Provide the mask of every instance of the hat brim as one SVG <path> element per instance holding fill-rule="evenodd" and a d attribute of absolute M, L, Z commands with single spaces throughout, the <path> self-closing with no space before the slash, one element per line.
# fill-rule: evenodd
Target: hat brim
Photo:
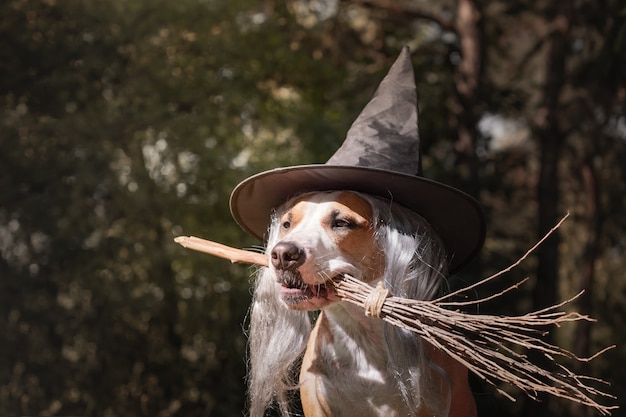
<path fill-rule="evenodd" d="M 468 264 L 480 250 L 485 238 L 485 219 L 483 210 L 476 200 L 468 195 L 454 188 L 422 177 L 384 170 L 361 167 L 317 164 L 279 168 L 263 172 L 248 178 L 236 186 L 231 195 L 230 204 L 231 212 L 236 222 L 244 229 L 260 239 L 265 239 L 272 211 L 295 195 L 312 191 L 349 190 L 378 196 L 400 204 L 414 211 L 423 217 L 431 224 L 442 240 L 448 255 L 450 272 L 455 272 Z"/>

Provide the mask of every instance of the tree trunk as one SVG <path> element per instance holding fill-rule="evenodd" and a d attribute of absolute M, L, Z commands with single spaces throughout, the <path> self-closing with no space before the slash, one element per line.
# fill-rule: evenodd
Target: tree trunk
<path fill-rule="evenodd" d="M 457 98 L 457 104 L 454 110 L 457 122 L 457 132 L 458 136 L 455 148 L 459 156 L 460 167 L 467 166 L 467 178 L 464 190 L 478 199 L 479 193 L 479 167 L 476 149 L 478 113 L 484 57 L 482 45 L 483 32 L 482 21 L 482 13 L 477 2 L 473 0 L 458 0 L 457 5 L 457 18 L 455 22 L 455 29 L 459 38 L 461 58 L 455 74 L 455 86 Z"/>
<path fill-rule="evenodd" d="M 593 287 L 596 263 L 599 251 L 599 243 L 602 225 L 597 177 L 590 157 L 586 157 L 582 169 L 584 188 L 587 199 L 588 236 L 582 256 L 583 262 L 579 278 L 577 290 L 585 290 L 577 301 L 579 313 L 593 316 Z M 580 357 L 590 357 L 592 352 L 591 343 L 592 322 L 582 321 L 577 324 L 575 332 L 573 352 Z M 570 408 L 570 416 L 575 417 L 585 417 L 593 415 L 592 410 L 580 404 L 573 403 Z M 589 362 L 575 362 L 574 372 L 580 375 L 591 375 Z"/>
<path fill-rule="evenodd" d="M 554 16 L 551 23 L 552 32 L 547 54 L 545 81 L 542 104 L 536 112 L 537 117 L 534 123 L 534 133 L 538 141 L 540 152 L 540 169 L 537 198 L 538 206 L 538 236 L 542 238 L 558 221 L 559 188 L 558 165 L 565 136 L 559 124 L 559 99 L 566 75 L 565 67 L 569 40 L 571 5 L 567 2 L 555 2 Z M 535 287 L 533 293 L 534 310 L 544 308 L 556 302 L 559 271 L 559 236 L 556 232 L 537 249 L 538 262 Z M 541 396 L 540 402 L 529 400 L 525 402 L 523 415 L 539 417 L 550 414 L 547 402 L 550 398 Z M 549 367 L 550 363 L 541 356 L 533 355 L 536 362 L 542 366 Z M 553 338 L 548 335 L 548 343 Z"/>

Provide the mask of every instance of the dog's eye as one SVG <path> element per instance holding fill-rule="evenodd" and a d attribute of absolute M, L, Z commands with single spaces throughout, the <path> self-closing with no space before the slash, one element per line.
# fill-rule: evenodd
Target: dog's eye
<path fill-rule="evenodd" d="M 334 219 L 332 225 L 335 228 L 348 228 L 352 226 L 352 223 L 349 221 L 345 219 Z"/>
<path fill-rule="evenodd" d="M 283 229 L 289 229 L 291 226 L 291 222 L 287 221 L 284 221 L 281 226 L 282 226 Z"/>

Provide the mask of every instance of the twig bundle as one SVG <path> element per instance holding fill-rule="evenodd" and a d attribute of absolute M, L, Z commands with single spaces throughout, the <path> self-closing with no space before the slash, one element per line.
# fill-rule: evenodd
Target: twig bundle
<path fill-rule="evenodd" d="M 363 307 L 366 315 L 378 317 L 391 324 L 417 334 L 434 346 L 459 361 L 478 376 L 493 386 L 506 397 L 514 401 L 512 396 L 498 387 L 495 382 L 501 381 L 519 388 L 532 398 L 537 399 L 540 393 L 546 393 L 591 407 L 603 415 L 608 415 L 618 406 L 604 406 L 590 397 L 595 396 L 614 398 L 613 396 L 593 387 L 589 383 L 606 383 L 596 378 L 578 375 L 556 362 L 558 356 L 585 362 L 589 361 L 615 346 L 606 348 L 589 358 L 580 358 L 567 350 L 541 340 L 547 326 L 559 326 L 563 323 L 594 320 L 582 314 L 558 311 L 565 305 L 579 297 L 582 292 L 564 302 L 521 316 L 498 316 L 465 313 L 451 308 L 472 306 L 498 297 L 518 287 L 528 279 L 523 280 L 498 293 L 482 299 L 469 301 L 451 301 L 453 297 L 466 294 L 477 287 L 491 281 L 509 271 L 519 264 L 562 224 L 566 215 L 550 232 L 511 266 L 485 279 L 435 300 L 423 301 L 396 297 L 380 284 L 376 289 L 353 277 L 346 275 L 332 282 L 336 293 L 343 300 Z M 195 237 L 179 237 L 174 240 L 185 247 L 229 259 L 233 262 L 240 262 L 268 266 L 267 255 L 233 248 Z M 560 371 L 555 372 L 544 369 L 531 362 L 526 354 L 530 351 L 538 352 L 551 362 L 555 363 Z"/>
<path fill-rule="evenodd" d="M 576 375 L 561 365 L 561 373 L 550 372 L 530 362 L 524 351 L 533 350 L 540 352 L 553 363 L 558 355 L 582 361 L 589 361 L 609 348 L 589 358 L 579 358 L 566 350 L 543 341 L 540 336 L 546 333 L 540 329 L 550 325 L 558 326 L 563 323 L 591 319 L 577 313 L 566 313 L 557 310 L 577 297 L 580 293 L 576 297 L 545 309 L 516 317 L 470 314 L 444 308 L 451 303 L 443 301 L 421 301 L 391 296 L 387 296 L 378 314 L 373 314 L 394 325 L 418 334 L 435 347 L 445 352 L 463 364 L 478 376 L 492 385 L 503 395 L 514 401 L 513 397 L 495 384 L 498 380 L 520 388 L 529 396 L 536 399 L 539 393 L 547 393 L 592 407 L 604 415 L 610 415 L 610 410 L 616 407 L 600 405 L 588 395 L 611 396 L 586 384 L 587 380 L 600 380 Z M 366 308 L 369 295 L 375 293 L 376 289 L 361 281 L 349 276 L 335 282 L 336 293 L 344 300 Z M 523 348 L 516 352 L 515 347 Z"/>

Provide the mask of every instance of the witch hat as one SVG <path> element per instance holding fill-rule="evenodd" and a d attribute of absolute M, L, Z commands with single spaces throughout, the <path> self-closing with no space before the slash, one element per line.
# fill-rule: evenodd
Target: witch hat
<path fill-rule="evenodd" d="M 312 191 L 350 190 L 378 196 L 409 208 L 423 217 L 431 224 L 443 242 L 448 256 L 450 273 L 457 271 L 471 261 L 481 248 L 485 237 L 485 221 L 482 209 L 478 202 L 468 195 L 452 187 L 422 177 L 415 78 L 409 50 L 405 47 L 379 86 L 373 97 L 352 125 L 343 144 L 325 164 L 303 165 L 273 169 L 250 177 L 238 184 L 233 191 L 230 200 L 231 213 L 238 224 L 245 230 L 262 239 L 266 233 L 272 211 L 295 195 Z"/>

